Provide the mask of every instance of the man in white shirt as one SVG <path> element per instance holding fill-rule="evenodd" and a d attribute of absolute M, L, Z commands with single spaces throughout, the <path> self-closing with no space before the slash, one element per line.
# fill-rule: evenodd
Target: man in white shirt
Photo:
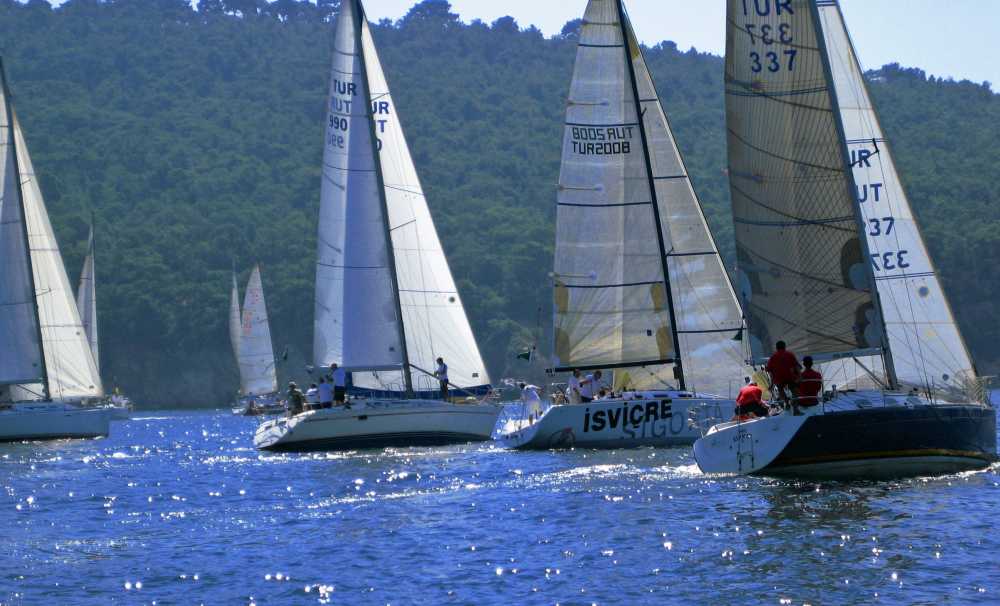
<path fill-rule="evenodd" d="M 598 370 L 592 374 L 588 374 L 580 383 L 580 389 L 581 399 L 584 403 L 593 401 L 600 388 L 600 380 L 602 376 L 602 371 Z"/>
<path fill-rule="evenodd" d="M 530 423 L 541 416 L 542 412 L 542 402 L 538 393 L 539 387 L 534 385 L 526 384 L 522 382 L 519 386 L 521 390 L 521 399 L 525 413 L 528 418 Z"/>
<path fill-rule="evenodd" d="M 577 404 L 581 403 L 581 397 L 580 370 L 573 370 L 571 377 L 567 380 L 567 394 L 570 404 Z"/>
<path fill-rule="evenodd" d="M 333 401 L 333 386 L 332 382 L 327 382 L 326 377 L 321 377 L 318 387 L 320 407 L 323 408 L 331 408 Z"/>
<path fill-rule="evenodd" d="M 340 404 L 344 404 L 346 397 L 346 374 L 344 370 L 339 368 L 337 363 L 333 363 L 330 368 L 331 372 L 331 379 L 333 386 L 334 401 Z"/>
<path fill-rule="evenodd" d="M 440 390 L 441 400 L 446 401 L 448 400 L 449 392 L 448 368 L 443 359 L 440 357 L 436 359 L 437 364 L 437 368 L 435 371 L 435 377 L 440 381 Z"/>

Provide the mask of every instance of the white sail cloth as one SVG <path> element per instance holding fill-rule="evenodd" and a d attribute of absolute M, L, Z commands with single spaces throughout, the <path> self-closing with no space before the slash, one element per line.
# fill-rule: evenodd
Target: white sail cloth
<path fill-rule="evenodd" d="M 241 380 L 241 391 L 243 395 L 256 395 L 273 393 L 277 391 L 275 363 L 266 305 L 259 266 L 255 266 L 248 283 L 243 307 L 238 356 Z"/>
<path fill-rule="evenodd" d="M 431 371 L 438 356 L 447 361 L 451 383 L 469 388 L 490 383 L 431 217 L 361 5 L 354 1 L 342 3 L 336 31 L 322 187 L 317 279 L 314 362 L 323 367 L 335 361 L 348 369 L 381 371 L 376 373 L 354 372 L 354 386 L 401 391 L 405 383 L 401 373 L 403 349 L 399 339 L 401 322 L 409 365 Z M 416 368 L 410 372 L 414 390 L 436 387 L 437 382 Z M 391 264 L 386 234 L 390 233 L 394 268 Z"/>
<path fill-rule="evenodd" d="M 32 260 L 38 312 L 50 397 L 55 400 L 63 400 L 104 396 L 103 386 L 65 269 L 28 151 L 15 114 L 13 119 L 19 168 L 21 175 L 30 252 Z"/>
<path fill-rule="evenodd" d="M 737 385 L 744 356 L 737 336 L 743 327 L 740 310 L 632 28 L 617 0 L 590 0 L 585 13 L 568 103 L 558 198 L 555 270 L 556 366 L 624 366 L 642 361 L 646 366 L 628 371 L 632 384 L 643 389 L 674 383 L 673 366 L 655 363 L 672 358 L 681 360 L 686 388 L 727 395 Z M 676 326 L 671 328 L 667 284 L 670 289 Z M 679 351 L 674 350 L 672 330 L 676 330 Z"/>
<path fill-rule="evenodd" d="M 89 233 L 87 252 L 82 268 L 77 291 L 77 308 L 89 343 L 96 368 L 100 369 L 97 316 L 96 295 L 95 252 L 93 225 Z"/>
<path fill-rule="evenodd" d="M 840 116 L 849 150 L 874 273 L 884 315 L 897 381 L 908 386 L 962 389 L 976 376 L 973 364 L 921 235 L 894 162 L 892 149 L 883 132 L 841 12 L 836 2 L 830 0 L 817 3 L 839 104 Z M 823 369 L 827 381 L 845 385 L 868 378 L 865 370 L 852 360 L 827 363 Z M 868 369 L 884 376 L 881 357 L 874 357 L 861 361 Z"/>
<path fill-rule="evenodd" d="M 0 87 L 0 195 L 0 384 L 16 384 L 42 380 L 43 360 L 35 309 L 35 304 L 28 255 L 28 244 L 25 238 L 23 201 L 17 171 L 12 115 L 8 111 L 5 87 Z"/>
<path fill-rule="evenodd" d="M 242 328 L 242 313 L 240 308 L 238 287 L 236 274 L 234 270 L 232 277 L 232 285 L 230 301 L 229 322 L 229 333 L 233 354 L 238 362 L 239 356 L 239 349 L 240 335 Z"/>

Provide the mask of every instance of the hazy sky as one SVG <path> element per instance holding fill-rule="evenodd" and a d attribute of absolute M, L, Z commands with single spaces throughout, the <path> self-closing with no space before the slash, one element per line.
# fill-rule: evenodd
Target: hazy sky
<path fill-rule="evenodd" d="M 892 62 L 923 69 L 932 75 L 991 82 L 995 91 L 1000 90 L 1000 0 L 840 0 L 846 20 L 864 68 L 874 68 Z M 662 40 L 674 40 L 684 51 L 694 45 L 698 50 L 722 54 L 724 47 L 725 0 L 625 0 L 639 39 L 648 44 L 654 44 Z M 450 0 L 454 11 L 466 22 L 478 18 L 488 23 L 506 14 L 514 17 L 522 27 L 534 24 L 547 35 L 557 34 L 566 22 L 582 15 L 587 0 Z M 417 0 L 367 0 L 364 4 L 370 19 L 402 17 Z"/>

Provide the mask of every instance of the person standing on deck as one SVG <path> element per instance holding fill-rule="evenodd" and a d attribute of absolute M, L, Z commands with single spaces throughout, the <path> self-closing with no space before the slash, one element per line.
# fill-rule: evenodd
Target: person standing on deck
<path fill-rule="evenodd" d="M 567 382 L 567 394 L 570 404 L 578 404 L 582 401 L 580 376 L 581 374 L 579 370 L 573 370 L 571 376 Z"/>
<path fill-rule="evenodd" d="M 800 414 L 797 407 L 809 408 L 819 404 L 819 394 L 821 394 L 823 389 L 823 378 L 820 372 L 813 369 L 813 360 L 811 356 L 805 356 L 802 361 L 805 368 L 802 372 L 798 386 L 798 396 L 796 410 L 796 414 Z"/>
<path fill-rule="evenodd" d="M 521 399 L 524 412 L 527 413 L 529 424 L 541 416 L 543 407 L 541 399 L 538 392 L 539 387 L 521 382 L 519 386 L 521 390 Z"/>
<path fill-rule="evenodd" d="M 797 394 L 797 387 L 801 366 L 795 354 L 787 350 L 785 341 L 778 341 L 775 345 L 776 350 L 769 359 L 765 368 L 770 375 L 775 396 L 787 403 L 794 400 Z"/>
<path fill-rule="evenodd" d="M 320 377 L 318 388 L 320 409 L 332 408 L 333 402 L 333 386 L 332 382 L 328 382 L 325 377 Z"/>
<path fill-rule="evenodd" d="M 303 393 L 294 381 L 290 381 L 289 384 L 287 394 L 287 403 L 290 416 L 294 416 L 304 411 L 304 406 L 305 398 Z"/>
<path fill-rule="evenodd" d="M 449 396 L 449 389 L 448 368 L 443 359 L 440 357 L 436 359 L 437 367 L 434 374 L 440 383 L 440 396 L 442 401 L 447 401 Z"/>
<path fill-rule="evenodd" d="M 596 395 L 600 390 L 600 382 L 602 375 L 602 370 L 597 370 L 592 374 L 588 374 L 580 383 L 580 387 L 581 401 L 585 403 L 593 401 Z"/>
<path fill-rule="evenodd" d="M 337 363 L 332 363 L 330 368 L 331 372 L 331 379 L 333 386 L 334 401 L 339 404 L 344 404 L 346 399 L 346 372 L 342 369 L 339 368 Z"/>

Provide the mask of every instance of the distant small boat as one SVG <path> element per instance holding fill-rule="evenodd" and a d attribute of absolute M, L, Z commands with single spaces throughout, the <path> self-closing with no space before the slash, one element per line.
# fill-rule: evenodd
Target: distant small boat
<path fill-rule="evenodd" d="M 295 416 L 268 421 L 258 428 L 254 445 L 265 450 L 324 450 L 362 447 L 405 446 L 489 440 L 502 406 L 477 398 L 491 391 L 488 377 L 429 212 L 361 4 L 356 0 L 343 0 L 337 17 L 323 166 L 315 295 L 314 366 L 323 370 L 335 362 L 352 375 L 350 408 L 311 410 Z M 438 381 L 419 368 L 420 362 L 429 366 L 439 356 L 449 364 L 449 377 L 461 402 L 439 400 Z"/>
<path fill-rule="evenodd" d="M 739 283 L 754 361 L 763 364 L 776 340 L 785 340 L 792 351 L 815 358 L 828 386 L 822 401 L 798 417 L 789 410 L 776 415 L 715 425 L 693 446 L 697 463 L 705 473 L 752 474 L 818 479 L 883 478 L 938 474 L 984 468 L 997 459 L 996 415 L 955 321 L 912 212 L 838 5 L 834 0 L 758 3 L 752 12 L 742 0 L 728 0 L 726 82 L 729 169 L 737 247 Z"/>
<path fill-rule="evenodd" d="M 284 412 L 284 406 L 277 392 L 276 368 L 260 269 L 258 264 L 253 270 L 247 285 L 243 307 L 240 312 L 237 287 L 234 274 L 230 316 L 230 335 L 239 366 L 240 378 L 240 399 L 233 413 L 246 416 L 254 416 Z"/>
<path fill-rule="evenodd" d="M 535 449 L 578 447 L 611 448 L 692 444 L 700 435 L 690 418 L 729 418 L 734 407 L 732 396 L 742 385 L 742 320 L 740 308 L 621 0 L 591 0 L 586 7 L 578 45 L 576 64 L 567 104 L 557 205 L 556 247 L 553 278 L 555 371 L 614 369 L 613 395 L 580 404 L 558 403 L 548 407 L 538 418 L 500 428 L 498 439 L 510 448 Z"/>
<path fill-rule="evenodd" d="M 110 412 L 101 408 L 86 408 L 80 405 L 84 401 L 104 398 L 103 386 L 74 298 L 17 117 L 13 111 L 5 72 L 0 61 L 0 94 L 3 98 L 0 107 L 0 268 L 0 351 L 0 441 L 99 437 L 109 433 Z"/>

